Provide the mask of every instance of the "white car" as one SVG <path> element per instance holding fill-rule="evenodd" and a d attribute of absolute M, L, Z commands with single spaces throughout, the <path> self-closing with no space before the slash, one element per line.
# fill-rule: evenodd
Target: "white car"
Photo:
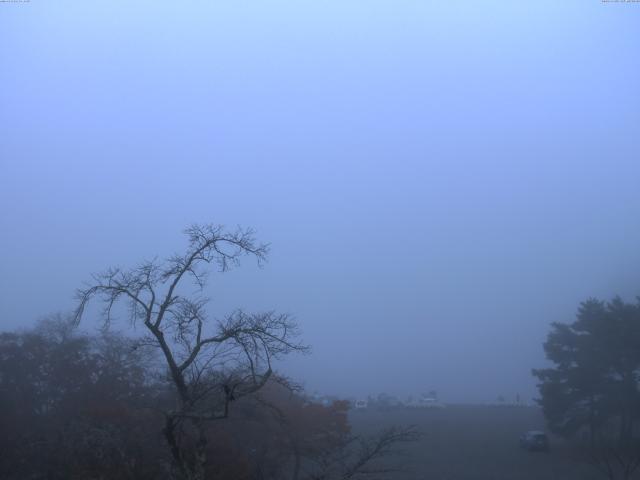
<path fill-rule="evenodd" d="M 368 407 L 368 401 L 366 400 L 357 400 L 354 405 L 355 409 L 358 410 L 366 410 Z"/>
<path fill-rule="evenodd" d="M 425 395 L 421 395 L 417 400 L 412 398 L 408 399 L 404 404 L 407 408 L 439 408 L 437 409 L 445 408 L 445 405 L 439 401 L 436 397 L 432 397 Z"/>
<path fill-rule="evenodd" d="M 440 403 L 437 398 L 431 397 L 421 397 L 419 400 L 419 406 L 423 408 L 444 408 L 444 404 Z"/>

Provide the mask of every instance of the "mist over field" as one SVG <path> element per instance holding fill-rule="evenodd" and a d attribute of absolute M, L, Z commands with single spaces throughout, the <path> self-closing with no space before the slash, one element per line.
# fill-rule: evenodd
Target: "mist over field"
<path fill-rule="evenodd" d="M 410 0 L 153 2 L 35 0 L 0 3 L 0 331 L 24 331 L 52 313 L 71 314 L 78 306 L 77 289 L 93 285 L 92 275 L 115 266 L 128 270 L 191 250 L 183 231 L 193 225 L 225 225 L 225 233 L 253 229 L 256 242 L 270 244 L 263 264 L 243 255 L 239 265 L 222 274 L 215 265 L 203 290 L 190 283 L 180 295 L 211 299 L 203 310 L 212 319 L 222 319 L 236 311 L 284 313 L 295 322 L 308 352 L 274 359 L 273 369 L 301 384 L 309 395 L 363 399 L 385 393 L 403 400 L 436 391 L 440 401 L 453 404 L 513 403 L 532 405 L 541 395 L 531 369 L 549 368 L 554 362 L 542 349 L 553 322 L 572 323 L 582 302 L 593 297 L 607 302 L 617 295 L 631 304 L 640 293 L 640 67 L 640 3 L 591 1 L 418 1 Z M 135 339 L 146 333 L 141 321 L 132 326 L 126 304 L 117 304 L 110 329 Z M 103 324 L 100 302 L 89 302 L 79 328 L 94 335 Z"/>

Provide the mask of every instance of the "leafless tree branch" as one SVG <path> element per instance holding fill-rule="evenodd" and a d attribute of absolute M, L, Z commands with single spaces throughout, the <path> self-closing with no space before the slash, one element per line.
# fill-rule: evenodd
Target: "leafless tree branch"
<path fill-rule="evenodd" d="M 269 245 L 256 243 L 253 230 L 239 228 L 231 233 L 218 225 L 193 225 L 185 231 L 189 243 L 185 253 L 173 255 L 163 262 L 154 259 L 129 270 L 113 268 L 94 276 L 92 282 L 77 291 L 77 306 L 74 316 L 75 324 L 80 321 L 89 302 L 96 298 L 102 303 L 105 328 L 111 323 L 115 306 L 122 301 L 127 308 L 133 325 L 141 323 L 148 333 L 139 341 L 138 346 L 155 346 L 161 351 L 178 399 L 177 409 L 166 412 L 165 437 L 182 474 L 191 479 L 203 479 L 206 440 L 203 422 L 227 418 L 231 402 L 260 390 L 273 375 L 272 361 L 290 353 L 308 351 L 308 347 L 296 340 L 299 334 L 296 322 L 289 315 L 272 312 L 249 314 L 239 310 L 218 321 L 209 320 L 207 310 L 208 298 L 183 294 L 189 282 L 202 290 L 206 285 L 208 269 L 213 265 L 222 273 L 238 265 L 241 257 L 253 256 L 260 266 L 266 259 Z M 180 450 L 180 424 L 189 420 L 199 433 L 197 462 L 189 464 Z"/>

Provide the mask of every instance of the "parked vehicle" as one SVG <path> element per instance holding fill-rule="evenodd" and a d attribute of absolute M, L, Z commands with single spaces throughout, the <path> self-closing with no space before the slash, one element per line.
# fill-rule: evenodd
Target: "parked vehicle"
<path fill-rule="evenodd" d="M 354 406 L 356 410 L 366 410 L 368 407 L 368 401 L 366 400 L 357 400 Z"/>
<path fill-rule="evenodd" d="M 446 406 L 440 402 L 439 402 L 437 398 L 432 396 L 422 396 L 419 400 L 419 407 L 426 408 L 443 408 Z"/>
<path fill-rule="evenodd" d="M 548 437 L 544 432 L 540 431 L 529 431 L 520 436 L 520 446 L 525 449 L 529 451 L 548 451 L 549 447 Z"/>

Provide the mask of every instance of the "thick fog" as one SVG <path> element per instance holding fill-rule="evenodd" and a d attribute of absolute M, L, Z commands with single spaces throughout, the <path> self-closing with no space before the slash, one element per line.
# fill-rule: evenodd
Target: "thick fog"
<path fill-rule="evenodd" d="M 108 266 L 132 266 L 145 259 L 162 258 L 186 247 L 182 229 L 195 222 L 254 227 L 260 240 L 272 244 L 268 263 L 261 269 L 249 260 L 230 273 L 212 276 L 207 290 L 215 317 L 237 308 L 285 311 L 295 316 L 313 353 L 289 358 L 278 367 L 314 391 L 355 397 L 386 392 L 402 396 L 436 389 L 447 402 L 475 402 L 537 395 L 531 368 L 545 366 L 542 344 L 552 321 L 571 321 L 579 302 L 591 296 L 607 299 L 618 293 L 629 301 L 640 293 L 640 29 L 640 8 L 636 4 L 578 0 L 557 2 L 360 0 L 237 2 L 34 1 L 0 4 L 0 328 L 25 328 L 51 312 L 73 310 L 75 289 Z M 129 331 L 124 317 L 112 327 Z"/>

